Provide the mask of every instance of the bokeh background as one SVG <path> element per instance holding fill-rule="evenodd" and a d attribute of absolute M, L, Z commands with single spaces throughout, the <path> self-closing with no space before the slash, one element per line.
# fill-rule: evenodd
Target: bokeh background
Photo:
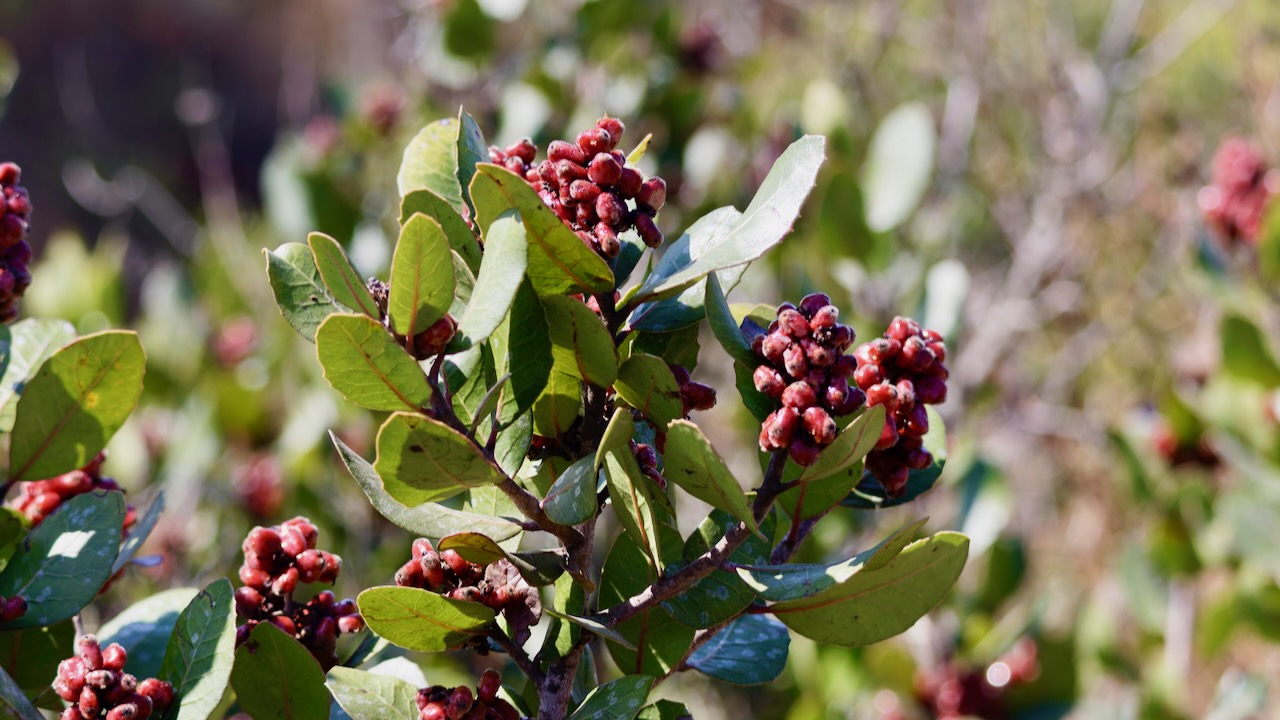
<path fill-rule="evenodd" d="M 1244 135 L 1265 157 L 1280 159 L 1280 8 L 1271 0 L 950 0 L 618 2 L 611 0 L 278 0 L 274 2 L 9 0 L 0 6 L 0 156 L 20 163 L 34 204 L 35 277 L 23 314 L 70 319 L 83 332 L 111 326 L 138 328 L 150 356 L 143 406 L 112 445 L 108 469 L 129 490 L 164 486 L 170 510 L 149 549 L 163 562 L 122 579 L 96 607 L 105 618 L 148 592 L 234 574 L 240 538 L 251 525 L 307 513 L 346 563 L 340 594 L 389 581 L 411 538 L 378 518 L 338 464 L 324 431 L 332 426 L 366 455 L 375 428 L 367 414 L 343 403 L 321 379 L 310 348 L 276 313 L 260 251 L 320 229 L 341 240 L 363 273 L 384 273 L 396 227 L 395 173 L 403 146 L 423 124 L 466 107 L 494 143 L 572 137 L 606 111 L 627 121 L 627 148 L 652 133 L 644 167 L 672 188 L 659 223 L 670 238 L 709 208 L 745 204 L 779 152 L 803 133 L 827 134 L 829 158 L 793 236 L 750 270 L 730 301 L 774 303 L 820 289 L 831 293 L 864 339 L 879 334 L 895 314 L 912 314 L 946 335 L 949 347 L 951 460 L 940 488 L 907 508 L 877 514 L 845 510 L 804 548 L 810 561 L 858 550 L 914 516 L 973 536 L 971 560 L 950 600 L 901 638 L 859 651 L 822 647 L 795 637 L 788 671 L 769 687 L 731 688 L 692 675 L 663 685 L 663 694 L 687 702 L 697 718 L 944 718 L 947 691 L 984 699 L 965 711 L 986 718 L 1280 718 L 1280 444 L 1280 375 L 1270 339 L 1280 327 L 1275 279 L 1260 268 L 1261 244 L 1225 243 L 1202 223 L 1196 200 L 1221 139 Z M 733 390 L 729 363 L 714 342 L 703 342 L 696 378 L 720 387 L 720 405 L 704 417 L 719 451 L 754 478 L 754 431 Z M 467 656 L 418 657 L 431 683 L 463 683 Z"/>

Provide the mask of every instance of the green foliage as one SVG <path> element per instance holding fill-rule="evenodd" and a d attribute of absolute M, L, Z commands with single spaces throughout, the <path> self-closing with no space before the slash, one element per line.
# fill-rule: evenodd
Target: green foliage
<path fill-rule="evenodd" d="M 394 644 L 408 649 L 429 652 L 438 652 L 452 648 L 483 632 L 485 627 L 494 620 L 495 614 L 491 609 L 478 603 L 451 599 L 428 591 L 405 587 L 376 587 L 363 591 L 358 598 L 359 611 L 372 631 Z"/>
<path fill-rule="evenodd" d="M 399 678 L 338 666 L 330 670 L 325 683 L 336 701 L 351 718 L 384 718 L 388 720 L 415 720 L 418 716 L 415 703 L 418 688 Z"/>
<path fill-rule="evenodd" d="M 325 675 L 319 664 L 303 646 L 270 623 L 260 623 L 254 628 L 246 642 L 236 649 L 230 681 L 241 707 L 253 717 L 276 720 L 323 720 L 329 716 L 329 696 L 325 684 Z M 263 678 L 271 678 L 272 682 L 264 682 Z"/>
<path fill-rule="evenodd" d="M 170 716 L 177 720 L 204 720 L 212 715 L 228 686 L 233 669 L 236 617 L 231 584 L 223 578 L 208 585 L 192 599 L 178 617 L 164 655 L 157 677 L 172 684 L 176 696 L 175 707 L 170 710 Z"/>

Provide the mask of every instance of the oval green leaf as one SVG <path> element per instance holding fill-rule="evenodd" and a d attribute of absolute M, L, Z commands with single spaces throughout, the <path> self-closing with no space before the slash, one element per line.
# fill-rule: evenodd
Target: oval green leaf
<path fill-rule="evenodd" d="M 468 189 L 476 171 L 476 164 L 488 160 L 488 147 L 481 130 L 473 117 L 460 107 L 457 119 L 458 127 L 455 145 L 456 167 L 455 175 L 464 201 L 471 210 L 471 216 L 475 217 L 475 208 Z"/>
<path fill-rule="evenodd" d="M 237 702 L 254 720 L 327 720 L 329 716 L 329 697 L 322 668 L 310 652 L 295 639 L 269 622 L 256 625 L 247 640 L 235 650 L 235 661 L 231 676 L 231 685 L 235 689 Z"/>
<path fill-rule="evenodd" d="M 365 284 L 353 266 L 339 243 L 330 236 L 314 231 L 308 237 L 308 244 L 311 249 L 316 268 L 331 296 L 339 303 L 376 319 L 380 317 L 380 312 Z"/>
<path fill-rule="evenodd" d="M 490 338 L 495 364 L 495 372 L 500 376 L 510 374 L 512 379 L 502 394 L 499 417 L 502 423 L 509 424 L 530 409 L 545 389 L 554 363 L 545 312 L 540 301 L 529 280 L 523 277 L 517 284 L 517 289 L 509 312 Z"/>
<path fill-rule="evenodd" d="M 218 706 L 228 686 L 234 660 L 236 620 L 232 586 L 226 578 L 213 582 L 194 597 L 179 616 L 170 639 L 157 677 L 173 684 L 177 705 L 169 711 L 170 720 L 207 720 Z"/>
<path fill-rule="evenodd" d="M 437 221 L 424 215 L 414 215 L 402 228 L 392 259 L 388 311 L 392 328 L 397 334 L 412 337 L 426 330 L 446 313 L 453 302 L 456 284 L 452 252 L 443 230 Z"/>
<path fill-rule="evenodd" d="M 650 479 L 642 474 L 635 457 L 627 447 L 607 452 L 603 469 L 612 506 L 615 514 L 626 532 L 645 549 L 658 573 L 662 573 L 667 565 L 664 555 L 662 526 L 670 527 L 666 521 L 672 516 L 668 499 Z"/>
<path fill-rule="evenodd" d="M 57 668 L 60 662 L 74 654 L 75 629 L 73 621 L 65 621 L 49 627 L 32 628 L 0 633 L 0 668 L 10 676 L 26 698 L 34 703 L 41 704 L 51 701 L 61 708 L 61 701 L 54 698 L 49 678 L 57 676 Z M 129 662 L 131 672 L 135 671 L 134 659 L 130 653 Z"/>
<path fill-rule="evenodd" d="M 103 647 L 114 642 L 124 647 L 127 653 L 129 670 L 138 677 L 155 677 L 159 674 L 170 637 L 181 613 L 199 592 L 197 588 L 177 588 L 160 592 L 131 605 L 102 626 L 97 633 Z"/>
<path fill-rule="evenodd" d="M 55 352 L 26 385 L 18 405 L 10 456 L 10 481 L 45 479 L 85 466 L 107 443 L 135 408 L 142 390 L 145 370 L 145 355 L 135 332 L 108 331 L 85 336 Z"/>
<path fill-rule="evenodd" d="M 419 716 L 415 705 L 418 688 L 403 679 L 384 674 L 377 674 L 339 666 L 330 670 L 325 683 L 333 697 L 350 718 L 377 718 L 381 720 L 417 720 Z"/>
<path fill-rule="evenodd" d="M 599 317 L 582 302 L 566 296 L 544 297 L 542 302 L 548 323 L 554 362 L 558 368 L 569 368 L 570 373 L 606 389 L 617 379 L 618 369 L 617 353 L 611 336 Z"/>
<path fill-rule="evenodd" d="M 927 107 L 921 102 L 910 102 L 897 107 L 883 119 L 871 139 L 862 170 L 861 182 L 867 226 L 874 232 L 887 232 L 905 221 L 917 207 L 927 189 L 932 172 L 936 137 L 932 118 Z"/>
<path fill-rule="evenodd" d="M 405 149 L 397 176 L 397 183 L 400 196 L 405 197 L 415 190 L 429 190 L 442 198 L 461 216 L 470 213 L 463 199 L 462 189 L 457 176 L 458 167 L 457 144 L 459 133 L 457 119 L 446 118 L 427 125 L 413 138 Z"/>
<path fill-rule="evenodd" d="M 316 266 L 314 256 L 308 247 L 300 243 L 286 243 L 271 251 L 265 250 L 268 279 L 282 315 L 297 332 L 311 342 L 314 338 L 316 329 L 328 314 L 349 310 L 336 302 L 329 292 Z"/>
<path fill-rule="evenodd" d="M 400 222 L 402 226 L 416 213 L 421 213 L 436 220 L 444 231 L 454 252 L 462 258 L 473 274 L 479 271 L 482 259 L 482 252 L 476 236 L 461 215 L 446 201 L 438 195 L 426 189 L 411 191 L 402 199 Z"/>
<path fill-rule="evenodd" d="M 717 508 L 728 512 L 741 521 L 755 534 L 760 532 L 745 494 L 727 467 L 698 427 L 689 421 L 677 420 L 668 426 L 664 457 L 664 476 L 693 496 Z"/>
<path fill-rule="evenodd" d="M 944 598 L 960 574 L 968 554 L 968 538 L 958 533 L 944 532 L 908 546 L 893 560 L 878 570 L 856 573 L 843 582 L 813 596 L 773 605 L 770 611 L 791 629 L 801 635 L 822 643 L 851 647 L 872 644 L 904 632 Z"/>
<path fill-rule="evenodd" d="M 873 406 L 867 408 L 843 429 L 832 443 L 821 451 L 816 462 L 806 468 L 799 477 L 802 482 L 816 481 L 835 475 L 860 462 L 874 447 L 879 438 L 885 422 L 885 410 L 883 406 Z"/>
<path fill-rule="evenodd" d="M 574 712 L 570 716 L 569 720 L 631 720 L 636 717 L 644 705 L 654 681 L 653 677 L 634 675 L 628 675 L 593 689 Z"/>
<path fill-rule="evenodd" d="M 431 391 L 421 367 L 394 339 L 383 325 L 371 317 L 355 314 L 332 314 L 319 326 L 315 338 L 317 356 L 325 377 L 333 388 L 354 404 L 370 409 L 383 411 L 416 410 L 430 403 Z"/>
<path fill-rule="evenodd" d="M 7 598 L 20 595 L 27 599 L 29 608 L 24 616 L 0 625 L 0 629 L 26 628 L 50 625 L 73 616 L 92 601 L 110 576 L 113 562 L 117 556 L 125 509 L 123 493 L 116 491 L 96 491 L 77 496 L 63 504 L 59 510 L 47 518 L 29 534 L 0 576 L 0 594 Z"/>
<path fill-rule="evenodd" d="M 440 652 L 457 646 L 474 636 L 484 634 L 486 628 L 496 617 L 493 610 L 480 603 L 454 600 L 428 591 L 415 588 L 385 586 L 367 589 L 358 595 L 357 602 L 361 614 L 372 631 L 395 645 L 408 649 L 427 652 Z"/>
<path fill-rule="evenodd" d="M 514 279 L 522 277 L 527 268 L 528 250 L 524 228 L 517 213 L 509 212 L 499 217 L 489 226 L 486 236 L 484 256 L 470 301 L 458 322 L 458 335 L 454 340 L 460 349 L 483 342 L 496 330 L 508 313 L 520 285 Z"/>
<path fill-rule="evenodd" d="M 662 607 L 653 607 L 617 625 L 614 629 L 628 641 L 627 645 L 607 641 L 609 654 L 622 671 L 647 675 L 660 676 L 672 671 L 679 665 L 693 640 L 694 630 L 676 621 Z M 600 586 L 596 602 L 600 608 L 613 606 L 644 590 L 658 577 L 645 551 L 625 533 L 618 536 L 606 559 L 600 575 Z M 668 545 L 677 548 L 681 537 L 672 529 L 667 527 Z"/>
<path fill-rule="evenodd" d="M 76 336 L 75 328 L 68 322 L 61 320 L 27 318 L 10 326 L 10 340 L 4 372 L 0 379 L 0 431 L 8 432 L 13 429 L 17 400 L 32 372 L 40 366 L 58 349 L 73 341 Z"/>
<path fill-rule="evenodd" d="M 43 720 L 43 716 L 29 701 L 18 684 L 8 673 L 0 668 L 0 706 L 4 706 L 4 716 L 21 720 Z"/>
<path fill-rule="evenodd" d="M 598 509 L 597 497 L 596 493 L 598 473 L 595 463 L 595 455 L 587 455 L 573 463 L 558 476 L 541 502 L 542 507 L 546 513 L 554 522 L 564 525 L 575 525 L 589 519 L 595 515 Z"/>
<path fill-rule="evenodd" d="M 784 671 L 789 649 L 790 637 L 786 627 L 776 619 L 767 615 L 746 614 L 739 617 L 692 653 L 687 662 L 689 666 L 713 678 L 736 685 L 757 685 L 775 680 Z"/>
<path fill-rule="evenodd" d="M 699 280 L 672 298 L 641 304 L 628 318 L 627 326 L 633 329 L 656 332 L 668 332 L 696 324 L 705 316 L 706 280 Z M 671 274 L 701 255 L 711 243 L 730 231 L 740 220 L 742 213 L 733 207 L 727 206 L 714 210 L 695 221 L 663 254 L 654 269 L 654 273 Z M 708 278 L 716 276 L 726 292 L 737 285 L 749 264 L 746 263 L 708 274 Z"/>
<path fill-rule="evenodd" d="M 745 610 L 757 597 L 756 592 L 733 572 L 719 567 L 684 592 L 662 602 L 662 607 L 675 619 L 686 626 L 697 629 L 707 628 L 726 621 Z M 739 521 L 727 512 L 715 509 L 684 543 L 683 562 L 692 562 L 720 541 L 726 533 L 739 525 Z M 770 513 L 761 524 L 761 535 L 749 536 L 728 558 L 729 563 L 737 565 L 752 565 L 766 563 L 772 550 L 772 540 L 777 524 L 775 514 Z"/>
<path fill-rule="evenodd" d="M 622 399 L 660 427 L 664 427 L 683 416 L 683 407 L 679 387 L 666 362 L 655 356 L 641 353 L 632 355 L 619 366 L 615 389 Z"/>
<path fill-rule="evenodd" d="M 408 505 L 415 505 L 453 496 L 469 488 L 499 483 L 506 477 L 471 441 L 444 423 L 412 413 L 394 413 L 384 423 L 377 436 L 377 457 L 373 465 L 375 471 L 392 497 Z"/>

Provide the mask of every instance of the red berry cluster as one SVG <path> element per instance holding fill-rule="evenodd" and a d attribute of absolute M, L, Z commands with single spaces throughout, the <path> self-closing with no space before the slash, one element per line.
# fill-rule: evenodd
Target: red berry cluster
<path fill-rule="evenodd" d="M 530 140 L 524 139 L 505 149 L 494 146 L 489 149 L 490 160 L 525 178 L 546 204 L 567 224 L 575 230 L 583 242 L 606 258 L 615 258 L 622 249 L 618 234 L 634 228 L 646 246 L 656 248 L 662 244 L 663 236 L 653 219 L 665 203 L 667 190 L 665 181 L 658 177 L 645 180 L 636 169 L 626 166 L 626 156 L 616 149 L 625 128 L 621 121 L 606 115 L 597 122 L 595 127 L 580 134 L 575 142 L 557 140 L 548 145 L 547 158 L 535 166 L 536 147 Z M 634 209 L 628 207 L 628 201 L 634 201 Z"/>
<path fill-rule="evenodd" d="M 716 393 L 715 389 L 705 384 L 693 381 L 687 369 L 679 365 L 670 364 L 669 367 L 679 387 L 683 408 L 683 413 L 686 418 L 693 410 L 706 411 L 714 407 L 716 403 Z"/>
<path fill-rule="evenodd" d="M 425 330 L 410 339 L 392 332 L 397 341 L 403 346 L 417 359 L 422 360 L 435 357 L 444 349 L 457 332 L 457 322 L 447 313 Z M 379 310 L 381 322 L 391 331 L 387 308 L 389 299 L 390 285 L 376 278 L 370 278 L 367 282 L 367 287 Z"/>
<path fill-rule="evenodd" d="M 1213 159 L 1211 183 L 1199 192 L 1197 201 L 1207 223 L 1228 243 L 1243 241 L 1251 244 L 1256 243 L 1267 205 L 1272 195 L 1280 189 L 1280 178 L 1268 172 L 1263 158 L 1249 143 L 1239 138 L 1228 138 L 1222 142 Z"/>
<path fill-rule="evenodd" d="M 520 714 L 511 704 L 496 696 L 502 682 L 499 673 L 491 669 L 485 669 L 474 694 L 469 687 L 461 686 L 450 689 L 443 686 L 434 686 L 418 690 L 416 701 L 421 720 L 520 720 Z"/>
<path fill-rule="evenodd" d="M 811 465 L 817 458 L 821 448 L 833 442 L 839 430 L 834 418 L 852 413 L 864 403 L 863 392 L 850 386 L 849 379 L 855 368 L 854 358 L 843 354 L 855 338 L 852 328 L 838 323 L 839 313 L 826 294 L 814 293 L 804 297 L 798 307 L 788 302 L 778 307 L 776 320 L 769 325 L 768 332 L 753 339 L 753 350 L 765 360 L 754 370 L 753 379 L 756 390 L 782 403 L 782 407 L 770 414 L 762 424 L 759 441 L 762 451 L 786 449 L 793 461 L 802 466 Z"/>
<path fill-rule="evenodd" d="M 963 667 L 950 663 L 916 679 L 916 699 L 938 720 L 958 720 L 969 717 L 999 720 L 1012 717 L 1005 694 L 1013 687 L 1034 681 L 1039 675 L 1038 651 L 1035 642 L 1024 637 L 1009 653 L 985 668 Z"/>
<path fill-rule="evenodd" d="M 144 720 L 154 714 L 158 717 L 164 714 L 174 700 L 174 689 L 170 683 L 152 678 L 139 681 L 134 675 L 124 672 L 127 655 L 123 646 L 113 643 L 102 649 L 96 637 L 92 634 L 81 636 L 76 642 L 76 655 L 61 662 L 52 686 L 57 695 L 73 704 L 61 713 L 60 720 L 91 720 L 99 717 L 108 720 Z"/>
<path fill-rule="evenodd" d="M 337 555 L 316 549 L 317 527 L 304 517 L 296 517 L 276 527 L 255 527 L 247 536 L 242 546 L 245 558 L 238 574 L 244 585 L 235 591 L 236 611 L 247 621 L 237 628 L 237 645 L 243 643 L 257 623 L 270 622 L 308 648 L 326 672 L 337 663 L 336 645 L 338 634 L 359 632 L 365 626 L 353 599 L 338 601 L 331 591 L 322 591 L 304 604 L 295 602 L 291 595 L 299 583 L 335 583 L 341 568 L 341 560 Z"/>
<path fill-rule="evenodd" d="M 11 506 L 29 520 L 33 526 L 37 525 L 73 497 L 96 490 L 124 491 L 115 480 L 101 474 L 106 455 L 105 451 L 100 453 L 84 467 L 50 479 L 23 482 Z M 136 523 L 136 511 L 130 504 L 126 510 L 123 528 L 127 531 Z"/>
<path fill-rule="evenodd" d="M 642 473 L 658 484 L 662 488 L 666 489 L 667 482 L 657 469 L 657 455 L 653 446 L 631 440 L 630 449 L 636 459 Z"/>
<path fill-rule="evenodd" d="M 868 406 L 884 405 L 887 414 L 884 428 L 874 450 L 866 457 L 866 469 L 879 480 L 890 495 L 900 494 L 905 487 L 910 470 L 926 468 L 933 463 L 933 457 L 922 445 L 929 426 L 926 405 L 945 402 L 947 391 L 946 347 L 941 335 L 931 330 L 923 330 L 916 321 L 896 316 L 884 336 L 859 346 L 854 354 L 859 363 L 854 378 L 857 386 L 865 392 Z"/>
<path fill-rule="evenodd" d="M 28 266 L 33 252 L 26 239 L 32 207 L 27 190 L 18 184 L 21 173 L 20 168 L 12 162 L 0 163 L 0 322 L 12 322 L 17 316 L 19 299 L 30 284 L 31 276 Z"/>
<path fill-rule="evenodd" d="M 397 586 L 426 589 L 453 599 L 481 603 L 503 614 L 511 627 L 513 639 L 522 644 L 529 634 L 528 628 L 536 623 L 541 613 L 541 600 L 537 590 L 528 584 L 510 562 L 504 559 L 485 566 L 469 562 L 452 548 L 437 552 L 427 538 L 419 538 L 412 543 L 411 559 L 396 572 L 394 580 Z"/>

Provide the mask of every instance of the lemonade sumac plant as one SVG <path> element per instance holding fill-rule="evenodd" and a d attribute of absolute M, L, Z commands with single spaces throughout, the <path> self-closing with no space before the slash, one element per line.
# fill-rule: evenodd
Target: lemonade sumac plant
<path fill-rule="evenodd" d="M 417 538 L 401 570 L 356 598 L 361 620 L 378 638 L 410 650 L 504 653 L 526 680 L 499 690 L 497 674 L 487 673 L 471 688 L 426 688 L 354 667 L 333 667 L 326 685 L 350 717 L 369 717 L 375 699 L 388 717 L 497 718 L 633 717 L 670 711 L 647 703 L 650 691 L 674 673 L 694 670 L 730 684 L 768 683 L 785 668 L 790 633 L 850 647 L 875 643 L 905 630 L 944 598 L 965 563 L 969 540 L 951 531 L 918 538 L 924 521 L 911 523 L 861 555 L 817 566 L 789 562 L 823 517 L 846 506 L 874 508 L 903 504 L 934 486 L 946 451 L 941 421 L 924 406 L 946 399 L 943 338 L 899 318 L 869 352 L 847 355 L 855 336 L 830 298 L 817 293 L 767 315 L 726 302 L 746 266 L 780 244 L 791 231 L 825 158 L 825 138 L 805 135 L 783 152 L 746 209 L 715 209 L 669 243 L 657 226 L 667 184 L 636 169 L 648 140 L 625 155 L 623 121 L 606 116 L 571 140 L 489 147 L 473 117 L 462 112 L 424 127 L 407 147 L 397 180 L 401 196 L 400 231 L 387 278 L 365 278 L 350 263 L 338 241 L 320 234 L 267 252 L 267 273 L 283 316 L 315 349 L 326 380 L 348 401 L 384 415 L 370 461 L 333 436 L 343 462 L 379 513 Z M 761 476 L 735 478 L 695 420 L 727 394 L 695 379 L 697 330 L 705 321 L 735 367 L 740 400 L 761 422 Z M 677 527 L 675 509 L 684 493 L 712 505 L 713 512 L 687 537 Z M 596 688 L 579 670 L 605 651 L 626 675 Z"/>

